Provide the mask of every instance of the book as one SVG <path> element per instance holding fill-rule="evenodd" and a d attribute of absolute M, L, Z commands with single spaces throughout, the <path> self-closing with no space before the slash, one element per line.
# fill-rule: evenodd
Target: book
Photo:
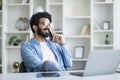
<path fill-rule="evenodd" d="M 29 35 L 26 35 L 26 42 L 30 41 L 29 40 Z"/>
<path fill-rule="evenodd" d="M 90 33 L 90 25 L 88 25 L 87 30 L 86 29 L 85 35 L 89 35 Z"/>
<path fill-rule="evenodd" d="M 81 30 L 81 35 L 88 35 L 90 31 L 90 24 L 86 24 L 85 26 L 84 24 L 82 31 Z"/>

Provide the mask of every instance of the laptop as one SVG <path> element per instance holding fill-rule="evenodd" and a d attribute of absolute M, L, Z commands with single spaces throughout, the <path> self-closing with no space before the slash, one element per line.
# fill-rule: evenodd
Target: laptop
<path fill-rule="evenodd" d="M 117 67 L 118 69 L 118 64 L 120 60 L 120 50 L 110 50 L 112 49 L 108 50 L 102 49 L 100 50 L 94 50 L 90 51 L 88 58 L 88 60 L 86 64 L 84 73 L 80 72 L 70 72 L 70 74 L 80 76 L 89 76 L 100 75 L 111 74 L 116 73 Z"/>

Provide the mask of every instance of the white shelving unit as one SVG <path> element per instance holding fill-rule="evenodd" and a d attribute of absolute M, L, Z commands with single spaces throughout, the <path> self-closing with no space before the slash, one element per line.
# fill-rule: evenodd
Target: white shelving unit
<path fill-rule="evenodd" d="M 58 1 L 54 0 L 48 0 L 47 4 L 48 2 L 47 7 L 48 7 L 47 10 L 51 15 L 55 15 L 53 16 L 52 17 L 52 26 L 53 24 L 52 28 L 55 32 L 60 33 L 62 34 L 63 32 L 63 27 L 64 21 L 63 17 L 64 19 L 63 6 L 63 0 L 56 0 Z"/>
<path fill-rule="evenodd" d="M 21 62 L 20 51 L 20 44 L 17 46 L 9 45 L 8 42 L 10 38 L 10 37 L 15 36 L 17 36 L 20 40 L 21 38 L 22 42 L 25 42 L 26 38 L 26 35 L 30 35 L 30 31 L 29 29 L 25 31 L 19 31 L 19 30 L 15 28 L 16 21 L 17 21 L 19 17 L 26 17 L 28 20 L 30 17 L 30 3 L 24 3 L 24 4 L 20 1 L 22 0 L 4 0 L 3 3 L 3 14 L 4 12 L 3 19 L 4 17 L 3 22 L 3 27 L 4 25 L 3 32 L 2 30 L 4 36 L 3 37 L 3 54 L 4 52 L 3 57 L 4 57 L 2 62 L 4 63 L 1 65 L 5 66 L 2 68 L 4 74 L 5 73 L 9 73 L 14 72 L 13 64 L 15 61 L 20 62 Z"/>
<path fill-rule="evenodd" d="M 46 11 L 48 11 L 51 15 L 52 13 L 52 22 L 53 26 L 52 27 L 55 32 L 63 34 L 66 40 L 66 44 L 67 44 L 69 49 L 72 54 L 73 66 L 70 70 L 69 68 L 70 71 L 75 71 L 84 72 L 85 64 L 86 64 L 89 53 L 90 50 L 97 49 L 104 49 L 102 48 L 111 49 L 120 48 L 120 47 L 117 46 L 120 44 L 113 39 L 116 39 L 120 41 L 120 39 L 118 39 L 118 35 L 117 35 L 120 31 L 115 32 L 114 30 L 118 29 L 119 28 L 119 22 L 118 22 L 120 19 L 118 16 L 120 15 L 116 14 L 117 16 L 115 16 L 115 11 L 116 12 L 119 13 L 116 9 L 115 7 L 120 6 L 116 3 L 120 1 L 118 0 L 114 0 L 114 2 L 107 2 L 104 0 L 29 0 L 29 2 L 24 4 L 20 1 L 22 0 L 3 0 L 3 10 L 0 10 L 0 19 L 0 31 L 2 35 L 0 35 L 0 44 L 2 48 L 2 50 L 0 50 L 0 58 L 2 61 L 2 65 L 1 63 L 3 73 L 11 73 L 14 71 L 13 66 L 14 61 L 16 61 L 21 62 L 20 49 L 20 45 L 18 46 L 8 45 L 8 41 L 11 36 L 17 36 L 22 39 L 23 43 L 26 39 L 26 35 L 29 35 L 29 40 L 32 36 L 32 31 L 31 33 L 30 28 L 26 31 L 18 31 L 15 27 L 15 23 L 19 17 L 24 16 L 22 17 L 27 17 L 29 20 L 30 16 L 34 13 L 34 11 L 37 7 L 41 7 Z M 79 59 L 77 59 L 73 56 L 75 56 L 75 47 L 78 46 L 84 46 L 84 51 L 83 58 Z M 85 24 L 90 24 L 90 33 L 87 35 L 81 35 L 81 31 L 82 31 L 84 25 L 87 25 Z M 103 21 L 107 21 L 106 20 L 110 22 L 110 29 L 108 30 L 103 30 L 102 25 Z M 107 34 L 108 34 L 110 38 L 110 44 L 104 44 L 105 36 Z M 100 29 L 98 30 L 97 30 L 94 19 L 96 19 Z M 115 17 L 118 17 L 118 19 L 116 20 L 117 25 L 115 25 L 115 21 Z M 114 4 L 116 4 L 118 5 L 114 7 Z M 117 28 L 114 27 L 118 26 Z M 1 14 L 5 13 L 4 14 L 4 15 Z M 3 16 L 3 20 L 2 18 Z"/>
<path fill-rule="evenodd" d="M 114 14 L 113 16 L 114 12 L 114 2 L 107 2 L 104 0 L 93 0 L 92 5 L 93 5 L 92 8 L 93 6 L 92 10 L 93 22 L 92 20 L 93 28 L 92 35 L 93 33 L 92 38 L 93 36 L 92 40 L 93 42 L 92 41 L 93 45 L 92 48 L 95 49 L 101 49 L 105 48 L 110 49 L 114 49 L 114 41 L 113 39 L 114 35 L 113 37 L 114 33 Z M 109 21 L 110 23 L 110 29 L 106 30 L 103 29 L 103 22 L 105 21 Z M 109 35 L 110 40 L 110 44 L 105 44 L 105 36 L 108 35 Z M 95 27 L 98 25 L 95 25 L 95 24 L 97 20 L 97 24 L 100 26 L 98 26 L 100 30 L 96 30 Z"/>
<path fill-rule="evenodd" d="M 91 47 L 90 45 L 91 41 L 91 36 L 90 34 L 85 36 L 84 35 L 80 35 L 82 30 L 83 26 L 87 24 L 91 24 L 91 0 L 64 0 L 64 22 L 63 33 L 66 39 L 66 43 L 67 43 L 71 53 L 72 53 L 73 63 L 73 67 L 69 70 L 72 71 L 79 71 L 83 70 L 87 60 L 86 58 L 88 57 L 88 54 Z M 84 52 L 83 57 L 82 59 L 78 59 L 74 58 L 75 54 L 75 47 L 78 46 L 84 46 Z"/>

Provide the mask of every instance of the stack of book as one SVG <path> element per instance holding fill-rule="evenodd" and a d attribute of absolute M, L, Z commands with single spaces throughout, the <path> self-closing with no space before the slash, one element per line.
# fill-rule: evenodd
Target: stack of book
<path fill-rule="evenodd" d="M 85 36 L 90 34 L 90 24 L 86 24 L 85 26 L 84 24 L 82 31 L 81 30 L 81 35 Z"/>

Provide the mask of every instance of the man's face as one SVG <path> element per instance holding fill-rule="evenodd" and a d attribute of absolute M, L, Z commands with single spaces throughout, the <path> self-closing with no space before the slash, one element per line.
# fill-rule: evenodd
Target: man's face
<path fill-rule="evenodd" d="M 50 34 L 50 26 L 51 28 L 50 22 L 48 18 L 41 18 L 40 17 L 39 22 L 37 30 L 37 34 L 40 36 L 44 37 L 45 38 L 49 36 Z"/>

